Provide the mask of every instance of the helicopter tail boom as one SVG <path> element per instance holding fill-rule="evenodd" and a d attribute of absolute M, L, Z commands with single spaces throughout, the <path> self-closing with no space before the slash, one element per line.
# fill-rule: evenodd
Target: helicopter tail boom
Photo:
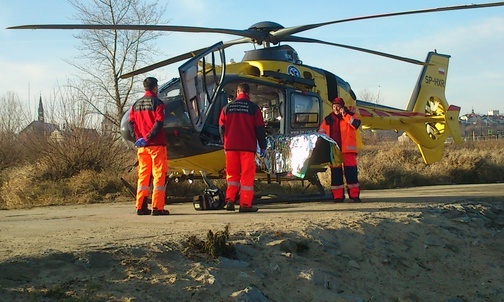
<path fill-rule="evenodd" d="M 444 150 L 444 145 L 445 139 L 438 139 L 435 145 L 430 144 L 427 147 L 426 144 L 422 144 L 423 140 L 416 138 L 411 132 L 405 131 L 415 142 L 421 153 L 425 163 L 429 164 L 435 162 L 440 161 Z M 445 116 L 445 120 L 446 126 L 445 132 L 450 133 L 455 143 L 461 143 L 462 141 L 459 128 L 458 119 L 460 107 L 455 106 L 451 105 L 448 110 Z M 420 130 L 425 131 L 424 128 Z"/>
<path fill-rule="evenodd" d="M 462 141 L 458 119 L 460 111 L 460 107 L 452 105 L 448 105 L 445 95 L 445 90 L 448 68 L 449 56 L 440 54 L 436 52 L 429 52 L 426 59 L 427 64 L 423 69 L 420 75 L 408 105 L 407 110 L 421 114 L 425 114 L 425 117 L 429 117 L 433 120 L 413 124 L 406 129 L 406 133 L 417 145 L 426 164 L 438 161 L 442 158 L 444 143 L 450 135 L 453 137 L 454 142 L 458 143 Z"/>
<path fill-rule="evenodd" d="M 364 128 L 403 130 L 409 138 L 413 140 L 421 152 L 424 162 L 428 164 L 441 160 L 445 142 L 450 135 L 457 144 L 462 141 L 458 119 L 460 107 L 448 104 L 445 95 L 445 88 L 447 76 L 449 56 L 431 52 L 427 56 L 425 63 L 406 109 L 404 110 L 394 108 L 357 100 L 358 111 Z"/>

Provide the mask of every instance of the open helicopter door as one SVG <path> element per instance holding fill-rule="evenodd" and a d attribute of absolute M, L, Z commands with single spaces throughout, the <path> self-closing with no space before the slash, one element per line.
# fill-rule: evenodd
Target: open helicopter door
<path fill-rule="evenodd" d="M 219 90 L 225 74 L 225 58 L 223 42 L 219 42 L 202 52 L 179 67 L 179 71 L 184 99 L 186 103 L 187 108 L 192 125 L 197 132 L 201 133 L 208 115 Z"/>

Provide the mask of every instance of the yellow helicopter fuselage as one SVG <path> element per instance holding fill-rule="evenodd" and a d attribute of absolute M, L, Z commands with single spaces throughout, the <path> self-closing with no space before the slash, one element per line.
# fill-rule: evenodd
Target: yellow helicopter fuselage
<path fill-rule="evenodd" d="M 201 171 L 210 174 L 222 176 L 225 166 L 225 158 L 218 132 L 218 117 L 222 108 L 234 97 L 236 85 L 242 81 L 251 84 L 251 100 L 262 108 L 268 134 L 274 135 L 293 135 L 317 131 L 322 119 L 331 112 L 331 100 L 336 96 L 344 98 L 347 107 L 354 111 L 361 120 L 363 128 L 405 131 L 418 146 L 426 164 L 441 160 L 444 142 L 448 136 L 453 136 L 455 141 L 460 141 L 460 134 L 458 128 L 458 107 L 448 105 L 444 94 L 449 56 L 430 52 L 427 57 L 426 62 L 406 110 L 398 109 L 357 100 L 349 84 L 339 77 L 325 70 L 293 62 L 273 60 L 253 60 L 227 64 L 223 66 L 200 66 L 200 70 L 217 70 L 217 74 L 225 72 L 222 81 L 215 90 L 213 98 L 203 105 L 200 118 L 204 119 L 200 131 L 192 131 L 188 121 L 165 127 L 167 133 L 170 171 L 175 173 Z M 184 145 L 173 141 L 173 133 L 181 134 L 184 127 L 188 136 L 184 139 L 192 143 Z M 185 111 L 190 105 L 180 92 L 179 96 L 171 99 L 179 102 L 185 101 Z M 168 113 L 167 117 L 175 118 L 188 114 L 179 112 Z M 182 90 L 178 81 L 171 88 Z M 167 108 L 171 107 L 167 98 Z M 177 141 L 185 140 L 178 137 Z M 284 46 L 283 49 L 292 50 Z"/>

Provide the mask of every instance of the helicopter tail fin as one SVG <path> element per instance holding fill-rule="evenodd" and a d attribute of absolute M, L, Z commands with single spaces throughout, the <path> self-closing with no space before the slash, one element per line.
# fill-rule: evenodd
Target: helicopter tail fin
<path fill-rule="evenodd" d="M 458 120 L 460 107 L 452 105 L 448 105 L 445 95 L 445 88 L 448 70 L 449 55 L 438 54 L 437 52 L 429 52 L 426 59 L 426 64 L 421 72 L 414 90 L 408 104 L 407 110 L 423 114 L 425 114 L 425 123 L 418 123 L 412 124 L 410 128 L 406 130 L 407 135 L 416 143 L 426 164 L 432 163 L 441 160 L 445 142 L 449 136 L 452 136 L 454 142 L 459 143 L 462 141 Z"/>

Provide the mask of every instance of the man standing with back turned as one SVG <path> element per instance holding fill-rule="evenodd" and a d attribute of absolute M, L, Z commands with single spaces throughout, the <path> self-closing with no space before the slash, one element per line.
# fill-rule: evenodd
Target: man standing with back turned
<path fill-rule="evenodd" d="M 158 89 L 158 82 L 156 78 L 148 77 L 143 82 L 145 92 L 144 96 L 135 102 L 130 111 L 129 121 L 131 133 L 135 141 L 135 145 L 138 149 L 137 153 L 138 161 L 138 180 L 136 198 L 136 209 L 138 215 L 168 215 L 169 211 L 164 209 L 165 203 L 165 181 L 168 168 L 167 163 L 166 137 L 163 128 L 163 124 L 165 116 L 165 104 L 157 97 Z M 152 211 L 147 208 L 147 199 L 149 196 L 150 183 L 151 175 L 153 178 Z"/>
<path fill-rule="evenodd" d="M 239 192 L 239 212 L 256 212 L 258 209 L 252 205 L 254 194 L 254 182 L 256 169 L 255 158 L 255 154 L 257 150 L 257 144 L 259 144 L 261 157 L 265 156 L 266 150 L 265 125 L 261 110 L 257 105 L 249 100 L 250 86 L 246 83 L 240 83 L 237 87 L 236 91 L 237 95 L 236 100 L 229 103 L 222 109 L 219 120 L 219 129 L 226 156 L 226 177 L 227 181 L 226 200 L 226 210 L 231 211 L 235 211 L 235 203 Z"/>

